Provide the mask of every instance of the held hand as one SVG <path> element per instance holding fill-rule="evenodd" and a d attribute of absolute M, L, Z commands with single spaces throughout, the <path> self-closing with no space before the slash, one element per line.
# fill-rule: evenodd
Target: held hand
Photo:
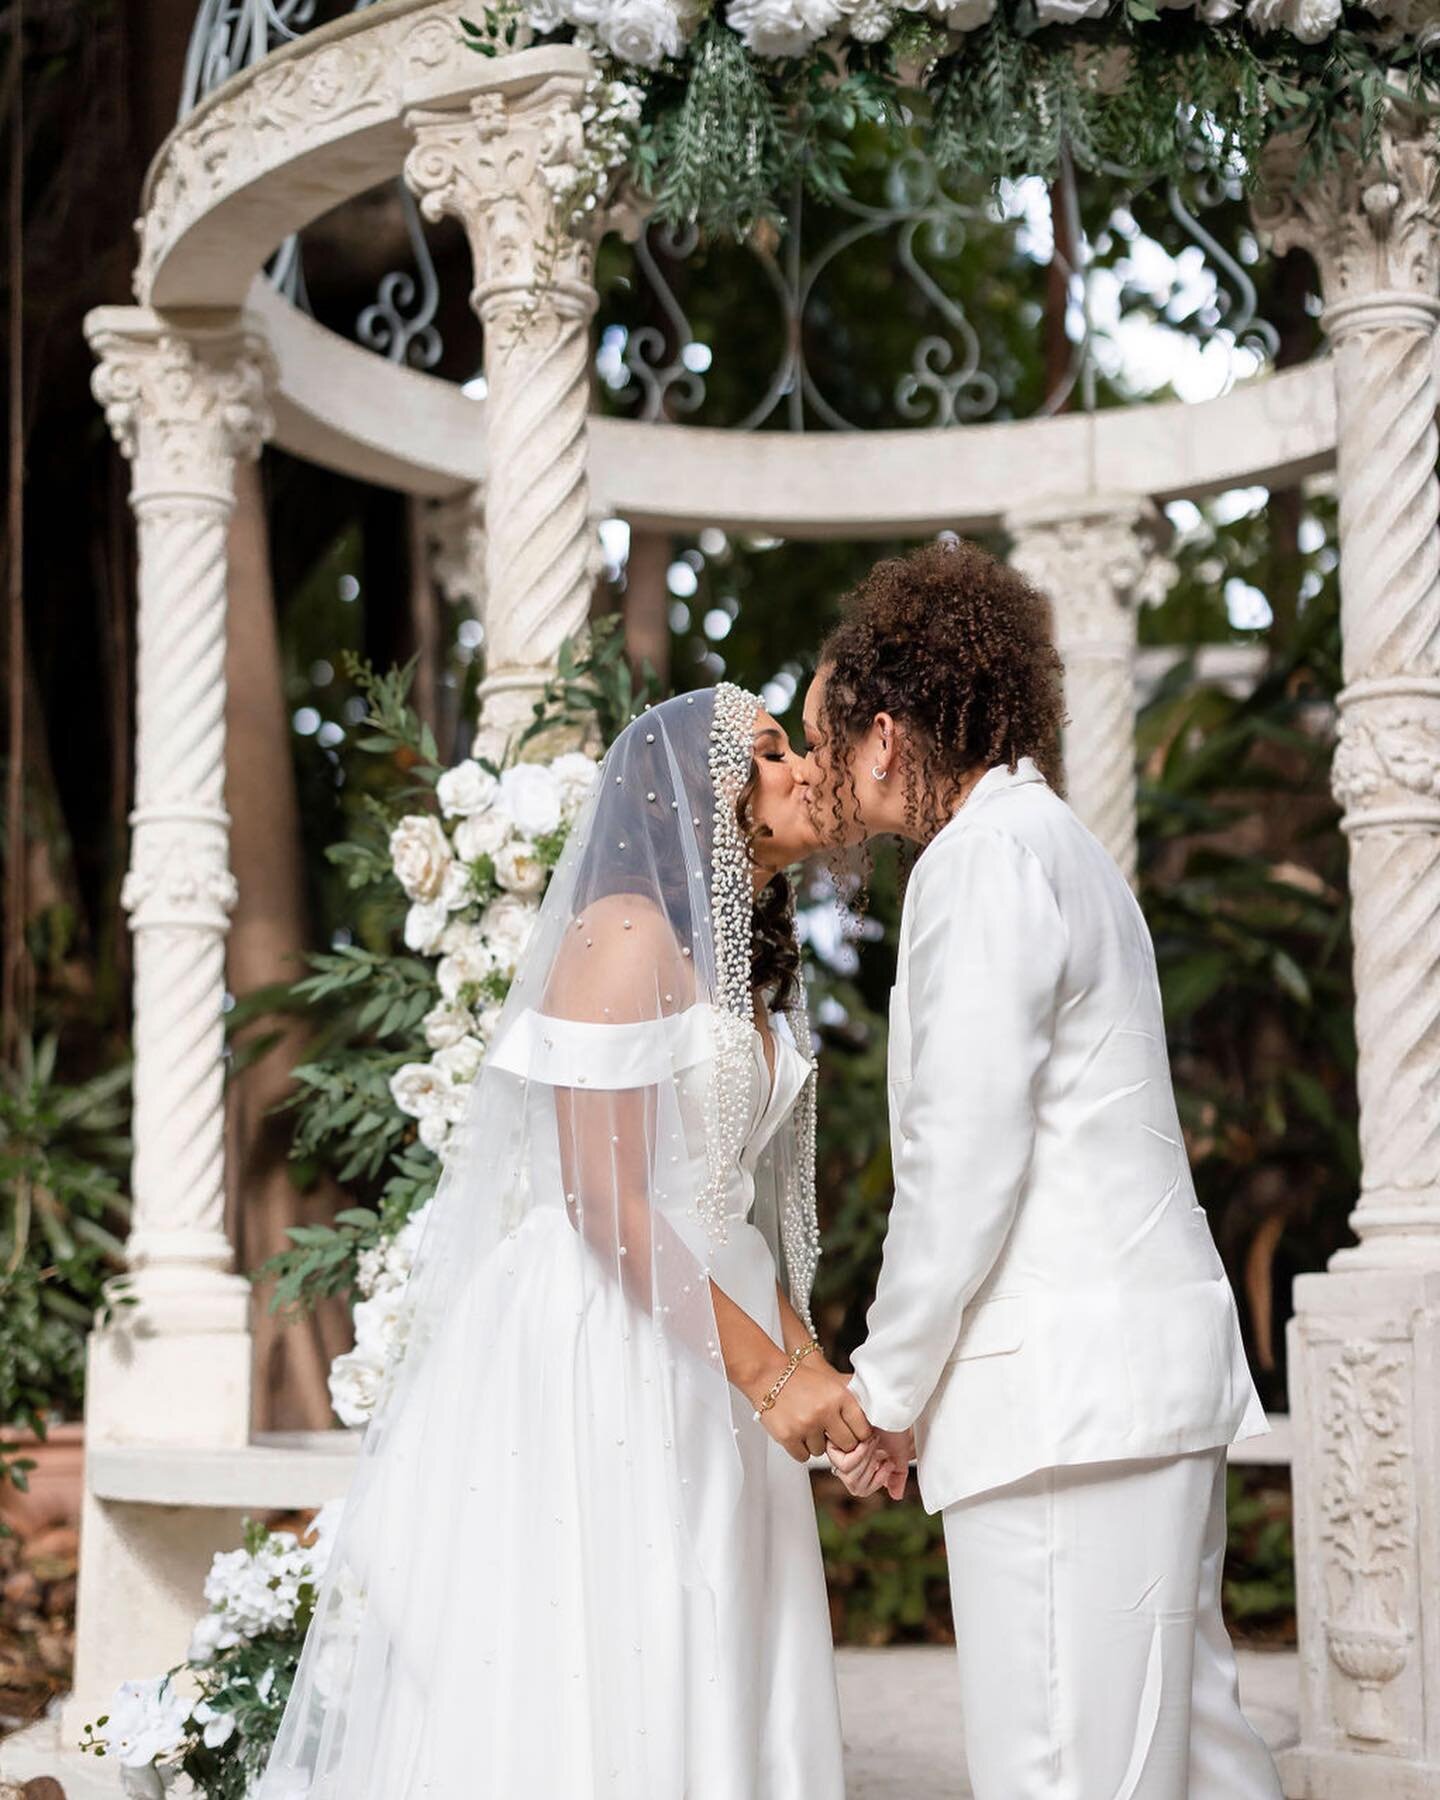
<path fill-rule="evenodd" d="M 883 1487 L 893 1501 L 903 1498 L 908 1480 L 908 1465 L 914 1450 L 913 1434 L 873 1430 L 870 1439 L 849 1453 L 827 1445 L 827 1454 L 834 1470 L 853 1497 L 864 1497 Z"/>
<path fill-rule="evenodd" d="M 804 1462 L 809 1456 L 824 1454 L 828 1440 L 842 1450 L 852 1450 L 871 1436 L 871 1427 L 850 1390 L 847 1379 L 815 1355 L 798 1364 L 771 1408 L 760 1415 L 764 1428 L 795 1460 Z"/>

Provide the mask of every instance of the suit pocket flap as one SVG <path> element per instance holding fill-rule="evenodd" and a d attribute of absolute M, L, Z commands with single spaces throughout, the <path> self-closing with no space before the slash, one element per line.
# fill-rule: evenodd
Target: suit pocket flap
<path fill-rule="evenodd" d="M 1022 1295 L 996 1297 L 966 1311 L 956 1346 L 949 1361 L 953 1362 L 1011 1353 L 1019 1349 L 1024 1338 L 1025 1302 Z"/>

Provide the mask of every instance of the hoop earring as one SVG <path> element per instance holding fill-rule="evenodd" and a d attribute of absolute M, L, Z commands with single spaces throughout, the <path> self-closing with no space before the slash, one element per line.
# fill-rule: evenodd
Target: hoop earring
<path fill-rule="evenodd" d="M 878 782 L 883 781 L 888 778 L 888 770 L 882 770 L 877 765 L 872 768 L 872 779 Z"/>

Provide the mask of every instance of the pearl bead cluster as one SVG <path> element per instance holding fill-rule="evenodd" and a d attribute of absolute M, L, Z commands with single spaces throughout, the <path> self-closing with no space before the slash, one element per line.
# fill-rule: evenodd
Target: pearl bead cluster
<path fill-rule="evenodd" d="M 713 794 L 710 913 L 714 952 L 717 1035 L 712 1086 L 706 1107 L 707 1179 L 698 1203 L 699 1216 L 714 1243 L 727 1241 L 727 1202 L 732 1176 L 751 1124 L 753 1071 L 751 1052 L 752 1012 L 750 950 L 753 901 L 749 856 L 736 813 L 737 800 L 751 773 L 754 724 L 760 705 L 758 697 L 728 682 L 715 687 L 708 750 L 708 768 Z"/>
<path fill-rule="evenodd" d="M 796 993 L 785 1013 L 798 1049 L 806 1057 L 810 1069 L 791 1116 L 797 1146 L 780 1199 L 779 1229 L 791 1303 L 808 1330 L 815 1333 L 810 1308 L 811 1291 L 821 1249 L 816 1200 L 816 1095 L 818 1072 L 803 981 L 798 981 Z"/>

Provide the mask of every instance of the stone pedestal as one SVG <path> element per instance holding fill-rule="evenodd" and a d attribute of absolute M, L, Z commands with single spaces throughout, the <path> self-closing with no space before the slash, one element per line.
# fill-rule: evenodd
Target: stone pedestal
<path fill-rule="evenodd" d="M 227 534 L 236 458 L 256 455 L 268 427 L 269 357 L 257 332 L 233 315 L 170 321 L 142 309 L 104 309 L 89 315 L 86 334 L 99 360 L 93 388 L 132 471 L 132 501 L 139 543 L 136 790 L 130 867 L 122 895 L 135 937 L 133 1214 L 127 1252 L 130 1300 L 93 1332 L 88 1350 L 86 1444 L 243 1445 L 251 1427 L 250 1285 L 236 1273 L 224 1226 L 223 1018 L 225 937 L 236 888 L 228 866 L 228 819 L 223 805 Z M 120 1680 L 162 1671 L 182 1656 L 195 1619 L 201 1578 L 214 1550 L 234 1539 L 238 1516 L 111 1504 L 86 1491 L 75 1684 L 66 1729 L 96 1716 Z"/>
<path fill-rule="evenodd" d="M 1359 1242 L 1335 1255 L 1328 1272 L 1299 1280 L 1290 1343 L 1301 1664 L 1301 1743 L 1282 1763 L 1287 1795 L 1322 1800 L 1410 1800 L 1440 1794 L 1440 1068 L 1440 488 L 1437 484 L 1435 326 L 1440 314 L 1440 159 L 1432 120 L 1395 105 L 1370 163 L 1353 154 L 1298 190 L 1293 145 L 1276 150 L 1257 218 L 1279 247 L 1304 243 L 1320 270 L 1336 378 L 1344 679 L 1333 783 L 1350 843 L 1362 1180 L 1351 1222 Z"/>

